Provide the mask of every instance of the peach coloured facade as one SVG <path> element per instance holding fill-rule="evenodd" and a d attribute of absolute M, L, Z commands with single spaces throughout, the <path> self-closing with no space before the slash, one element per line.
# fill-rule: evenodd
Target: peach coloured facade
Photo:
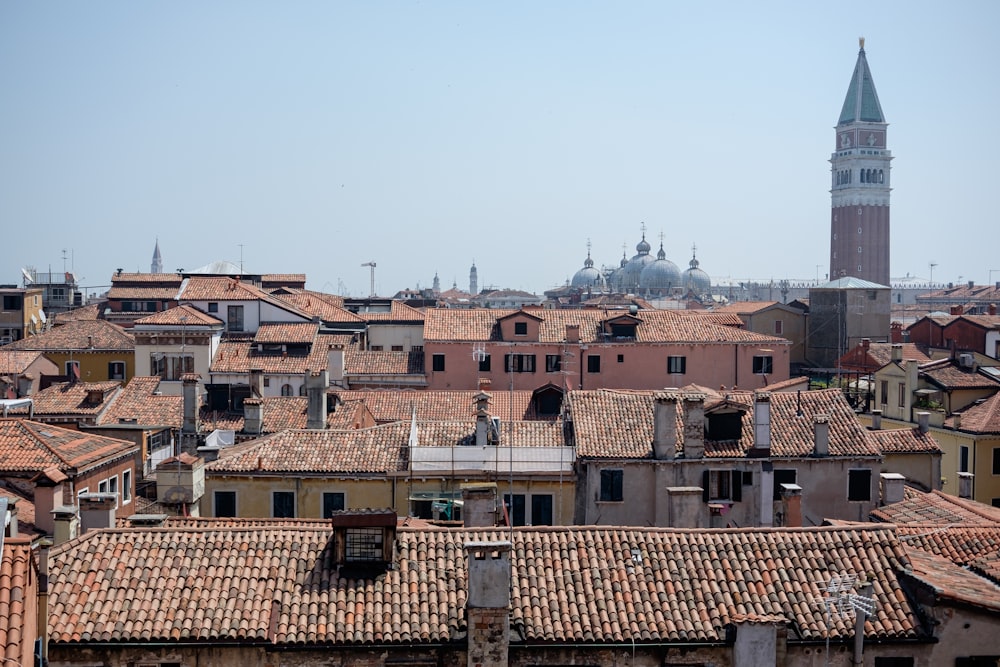
<path fill-rule="evenodd" d="M 489 378 L 494 389 L 532 390 L 550 383 L 568 389 L 654 389 L 695 384 L 717 388 L 721 386 L 753 389 L 789 379 L 790 343 L 786 341 L 770 341 L 766 344 L 722 342 L 718 343 L 596 343 L 484 342 L 482 348 L 489 358 L 489 370 L 480 370 L 481 363 L 473 358 L 473 346 L 468 343 L 435 342 L 425 342 L 425 368 L 429 389 L 476 389 L 480 378 Z M 534 371 L 505 372 L 505 357 L 509 354 L 534 356 Z M 754 372 L 755 357 L 771 357 L 771 372 L 766 376 Z M 683 358 L 684 373 L 668 373 L 669 357 Z M 559 358 L 560 370 L 546 370 L 549 358 Z M 443 355 L 444 370 L 434 370 L 441 367 L 434 355 Z"/>

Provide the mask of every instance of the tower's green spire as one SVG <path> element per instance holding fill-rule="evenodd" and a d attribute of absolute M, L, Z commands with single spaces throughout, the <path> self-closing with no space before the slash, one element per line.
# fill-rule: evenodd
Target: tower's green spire
<path fill-rule="evenodd" d="M 882 123 L 886 122 L 880 105 L 870 70 L 866 58 L 864 47 L 864 38 L 859 38 L 860 48 L 859 55 L 839 119 L 838 125 L 843 125 L 858 121 Z"/>

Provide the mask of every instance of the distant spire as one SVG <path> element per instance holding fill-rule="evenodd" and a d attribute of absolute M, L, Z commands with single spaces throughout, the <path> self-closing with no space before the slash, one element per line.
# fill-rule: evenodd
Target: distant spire
<path fill-rule="evenodd" d="M 157 236 L 151 263 L 151 273 L 158 274 L 163 272 L 163 268 L 162 259 L 158 243 L 158 238 Z"/>
<path fill-rule="evenodd" d="M 470 271 L 470 288 L 469 292 L 473 295 L 478 294 L 478 277 L 477 270 L 474 259 Z"/>
<path fill-rule="evenodd" d="M 440 280 L 437 272 L 436 272 L 433 280 L 433 284 L 432 288 L 435 293 L 440 293 Z"/>

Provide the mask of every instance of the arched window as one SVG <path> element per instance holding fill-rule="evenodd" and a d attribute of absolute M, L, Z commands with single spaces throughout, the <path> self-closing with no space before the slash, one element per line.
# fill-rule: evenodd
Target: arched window
<path fill-rule="evenodd" d="M 292 385 L 286 383 L 282 385 L 281 390 L 281 396 L 294 396 Z"/>
<path fill-rule="evenodd" d="M 299 386 L 299 396 L 305 396 L 307 395 L 307 391 L 305 383 Z"/>
<path fill-rule="evenodd" d="M 866 171 L 861 169 L 860 174 L 860 181 L 862 184 L 867 182 L 866 177 Z"/>
<path fill-rule="evenodd" d="M 883 170 L 880 169 L 878 172 L 878 182 L 881 184 L 885 183 L 884 182 L 884 174 Z"/>

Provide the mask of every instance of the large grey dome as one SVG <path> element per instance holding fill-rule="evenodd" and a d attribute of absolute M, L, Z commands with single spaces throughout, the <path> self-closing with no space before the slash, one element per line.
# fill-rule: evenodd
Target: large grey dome
<path fill-rule="evenodd" d="M 656 260 L 646 265 L 641 271 L 639 279 L 639 291 L 665 295 L 673 289 L 681 286 L 681 273 L 676 264 L 666 258 L 662 243 Z"/>
<path fill-rule="evenodd" d="M 634 293 L 638 291 L 640 287 L 640 276 L 643 270 L 646 266 L 654 261 L 653 257 L 649 254 L 650 246 L 645 240 L 644 232 L 642 239 L 636 247 L 638 253 L 630 259 L 615 275 L 619 279 L 616 285 L 617 291 L 624 293 Z"/>
<path fill-rule="evenodd" d="M 706 272 L 699 268 L 699 263 L 694 253 L 689 264 L 689 268 L 685 271 L 682 277 L 682 282 L 685 292 L 691 292 L 698 296 L 711 295 L 711 287 L 710 278 Z"/>
<path fill-rule="evenodd" d="M 606 285 L 604 276 L 598 269 L 594 268 L 594 264 L 588 249 L 588 254 L 583 267 L 575 273 L 571 281 L 571 287 L 578 288 L 593 288 L 604 289 Z"/>

